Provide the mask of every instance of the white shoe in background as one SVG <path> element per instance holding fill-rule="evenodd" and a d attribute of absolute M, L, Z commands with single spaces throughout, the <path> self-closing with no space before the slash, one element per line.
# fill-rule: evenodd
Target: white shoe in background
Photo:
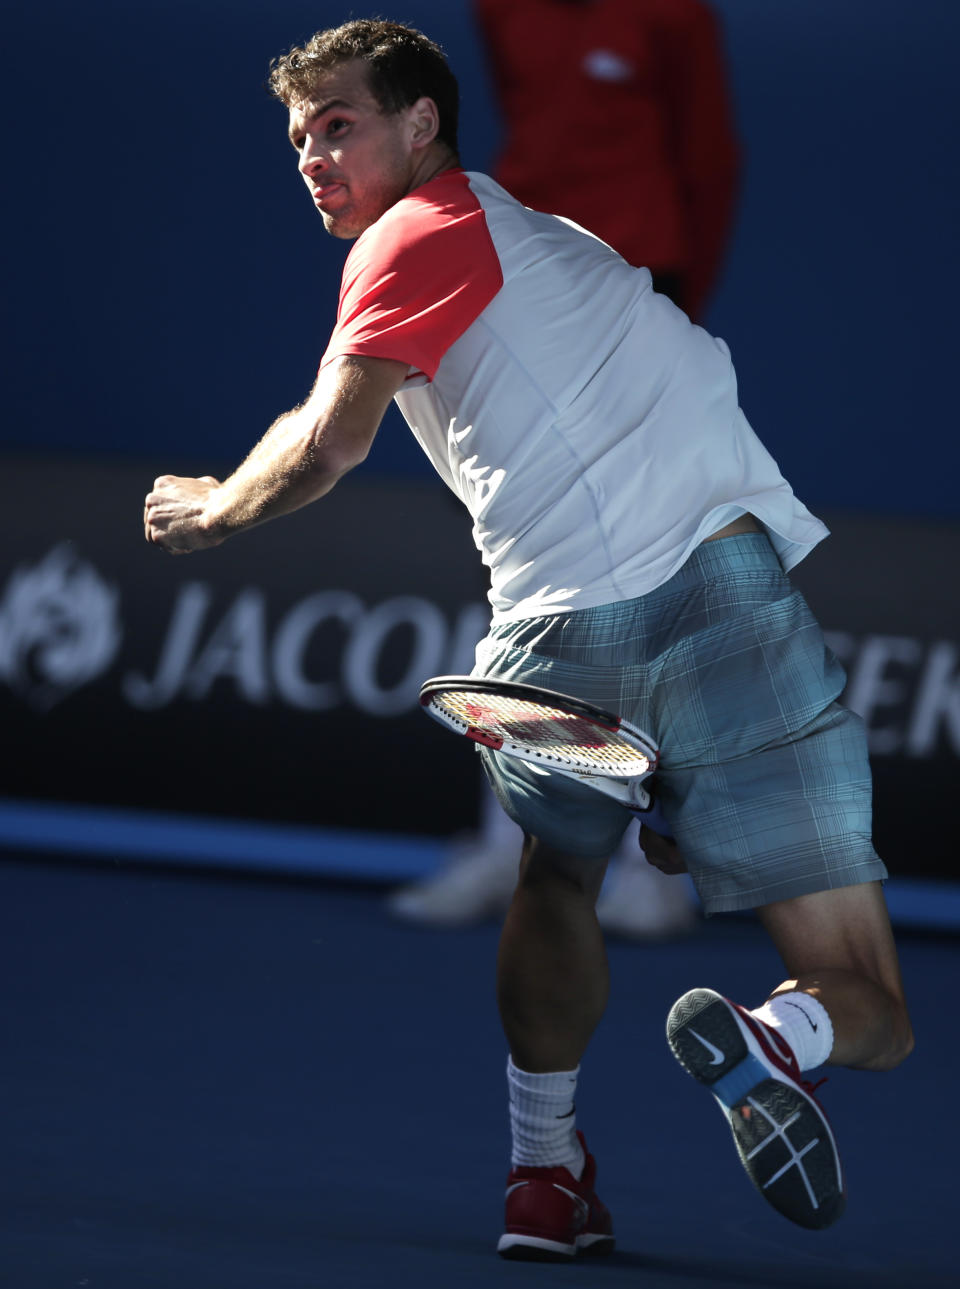
<path fill-rule="evenodd" d="M 387 898 L 388 911 L 400 919 L 425 925 L 454 927 L 502 916 L 509 905 L 516 885 L 521 851 L 522 835 L 517 828 L 517 838 L 509 844 L 493 844 L 482 834 L 452 845 L 446 864 L 436 874 L 393 891 Z"/>
<path fill-rule="evenodd" d="M 387 898 L 388 911 L 400 919 L 425 925 L 454 927 L 502 917 L 509 905 L 516 885 L 523 842 L 523 832 L 505 813 L 490 790 L 485 788 L 481 800 L 479 832 L 455 840 L 449 848 L 444 865 L 435 874 L 395 890 Z"/>
<path fill-rule="evenodd" d="M 612 859 L 596 908 L 598 920 L 603 930 L 615 936 L 636 940 L 658 940 L 688 934 L 694 930 L 699 920 L 692 883 L 686 874 L 665 875 L 648 863 L 638 843 L 636 834 L 632 828 Z"/>

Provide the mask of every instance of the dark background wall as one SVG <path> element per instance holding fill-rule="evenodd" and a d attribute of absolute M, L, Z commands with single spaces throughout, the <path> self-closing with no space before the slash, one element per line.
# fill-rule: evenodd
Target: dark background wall
<path fill-rule="evenodd" d="M 332 320 L 344 247 L 326 237 L 295 172 L 281 109 L 261 89 L 269 58 L 316 29 L 365 10 L 293 0 L 170 0 L 129 5 L 20 2 L 6 7 L 5 111 L 6 384 L 0 446 L 235 460 L 273 417 L 308 389 Z M 707 323 L 733 346 L 745 409 L 802 496 L 812 505 L 942 517 L 957 515 L 952 359 L 958 272 L 957 100 L 953 75 L 960 10 L 951 0 L 723 0 L 715 6 L 723 20 L 745 159 L 745 182 L 732 250 Z M 500 128 L 466 0 L 408 0 L 401 13 L 443 42 L 463 85 L 462 156 L 467 167 L 489 167 Z M 397 420 L 390 418 L 370 469 L 425 471 Z"/>

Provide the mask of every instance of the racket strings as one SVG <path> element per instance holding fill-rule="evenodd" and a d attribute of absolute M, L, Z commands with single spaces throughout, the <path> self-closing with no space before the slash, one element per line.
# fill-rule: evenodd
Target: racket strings
<path fill-rule="evenodd" d="M 650 759 L 617 732 L 606 728 L 583 716 L 530 700 L 475 692 L 454 691 L 432 696 L 432 701 L 439 704 L 446 712 L 468 726 L 503 740 L 504 744 L 520 745 L 535 750 L 543 759 L 574 763 L 586 770 L 594 770 L 627 778 L 645 774 L 651 767 Z"/>

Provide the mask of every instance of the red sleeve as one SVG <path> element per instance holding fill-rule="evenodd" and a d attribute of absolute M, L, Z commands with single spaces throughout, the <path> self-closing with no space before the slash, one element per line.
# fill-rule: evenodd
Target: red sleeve
<path fill-rule="evenodd" d="M 348 256 L 344 269 L 336 324 L 320 367 L 342 355 L 359 355 L 400 360 L 432 379 L 445 352 L 479 316 L 503 285 L 502 271 L 482 209 L 462 171 L 447 172 L 401 200 L 361 235 Z"/>

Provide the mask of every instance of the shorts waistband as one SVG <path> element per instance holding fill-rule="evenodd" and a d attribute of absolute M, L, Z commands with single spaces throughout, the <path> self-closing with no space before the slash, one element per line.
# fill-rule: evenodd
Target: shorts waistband
<path fill-rule="evenodd" d="M 705 542 L 696 547 L 681 567 L 664 585 L 682 585 L 687 581 L 700 580 L 706 575 L 749 573 L 783 573 L 782 565 L 766 532 L 749 532 Z"/>

